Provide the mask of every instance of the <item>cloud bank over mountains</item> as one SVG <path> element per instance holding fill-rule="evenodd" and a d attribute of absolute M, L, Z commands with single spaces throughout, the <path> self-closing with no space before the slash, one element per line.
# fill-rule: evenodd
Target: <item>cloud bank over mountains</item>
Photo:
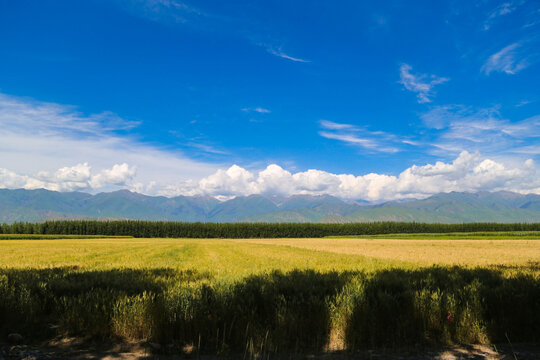
<path fill-rule="evenodd" d="M 115 165 L 111 168 L 96 172 L 86 163 L 60 169 L 53 173 L 40 172 L 35 175 L 21 175 L 7 169 L 0 169 L 0 188 L 20 188 L 31 189 L 42 188 L 59 191 L 70 191 L 79 190 L 96 191 L 112 185 L 151 195 L 175 196 L 180 195 L 208 195 L 221 199 L 256 194 L 288 196 L 298 194 L 319 195 L 326 194 L 345 199 L 359 199 L 372 201 L 395 200 L 413 198 L 424 198 L 436 193 L 454 191 L 494 191 L 505 190 L 523 193 L 533 193 L 540 194 L 540 172 L 537 164 L 531 159 L 521 162 L 509 164 L 482 157 L 479 153 L 472 154 L 464 150 L 452 163 L 438 162 L 421 166 L 413 165 L 396 176 L 372 173 L 362 175 L 338 174 L 312 169 L 302 172 L 292 173 L 275 164 L 269 165 L 261 171 L 251 171 L 236 165 L 220 170 L 199 180 L 193 179 L 176 183 L 160 183 L 153 181 L 145 184 L 135 181 L 136 168 L 125 163 Z"/>
<path fill-rule="evenodd" d="M 341 198 L 380 201 L 427 197 L 436 193 L 454 191 L 509 191 L 540 194 L 540 170 L 532 158 L 538 153 L 533 140 L 537 138 L 539 121 L 537 116 L 514 124 L 499 118 L 496 110 L 476 111 L 461 107 L 435 107 L 422 118 L 429 127 L 445 129 L 435 147 L 456 155 L 454 161 L 410 166 L 397 175 L 374 173 L 357 174 L 350 173 L 336 174 L 316 169 L 292 173 L 274 162 L 259 170 L 247 169 L 237 165 L 213 164 L 193 159 L 178 151 L 163 149 L 130 136 L 128 131 L 138 126 L 136 122 L 127 121 L 110 112 L 86 115 L 69 106 L 0 94 L 0 159 L 0 188 L 47 189 L 57 191 L 106 191 L 123 188 L 149 195 L 175 196 L 180 195 L 207 195 L 222 199 L 254 194 L 289 196 L 298 194 L 317 195 L 327 194 Z M 394 152 L 405 140 L 388 133 L 371 131 L 354 125 L 323 121 L 318 122 L 322 129 L 321 136 L 350 143 L 371 152 Z M 493 146 L 508 153 L 521 154 L 521 160 L 504 157 L 493 157 Z M 515 147 L 516 139 L 529 139 L 533 141 Z M 468 149 L 478 149 L 474 152 L 462 151 Z"/>
<path fill-rule="evenodd" d="M 114 165 L 111 169 L 105 169 L 94 174 L 91 173 L 91 167 L 86 163 L 61 168 L 52 174 L 46 171 L 41 171 L 34 175 L 21 175 L 7 169 L 0 168 L 0 188 L 10 188 L 39 189 L 41 188 L 54 191 L 80 191 L 96 189 L 97 190 L 111 185 L 122 186 L 127 186 L 131 183 L 136 172 L 135 167 L 130 166 L 126 163 Z"/>

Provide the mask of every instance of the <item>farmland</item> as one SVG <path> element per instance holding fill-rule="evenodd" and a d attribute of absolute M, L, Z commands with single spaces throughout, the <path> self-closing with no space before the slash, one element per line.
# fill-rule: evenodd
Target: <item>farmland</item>
<path fill-rule="evenodd" d="M 506 342 L 508 337 L 515 342 L 540 342 L 540 237 L 538 232 L 517 233 L 384 235 L 361 238 L 243 239 L 103 238 L 68 238 L 31 235 L 0 239 L 0 336 L 15 331 L 31 337 L 79 336 L 188 345 L 206 352 L 222 354 L 233 352 L 254 355 L 284 351 L 314 351 L 433 344 Z"/>

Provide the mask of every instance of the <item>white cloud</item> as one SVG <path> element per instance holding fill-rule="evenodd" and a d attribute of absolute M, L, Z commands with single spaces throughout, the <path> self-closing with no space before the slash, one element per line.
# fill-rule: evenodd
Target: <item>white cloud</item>
<path fill-rule="evenodd" d="M 293 57 L 283 52 L 281 48 L 277 48 L 266 46 L 267 51 L 271 54 L 282 58 L 296 62 L 306 63 L 310 62 L 309 60 L 301 59 L 302 58 Z"/>
<path fill-rule="evenodd" d="M 454 191 L 497 191 L 504 190 L 525 193 L 540 193 L 540 169 L 532 159 L 518 162 L 495 160 L 483 157 L 478 153 L 462 152 L 451 162 L 438 162 L 421 166 L 414 165 L 406 169 L 397 176 L 372 173 L 363 175 L 343 174 L 335 174 L 320 170 L 312 169 L 302 172 L 292 173 L 275 164 L 271 164 L 261 171 L 256 172 L 234 165 L 226 169 L 219 169 L 214 173 L 197 181 L 193 179 L 157 187 L 155 181 L 146 184 L 134 182 L 135 168 L 126 164 L 116 164 L 112 168 L 93 173 L 87 164 L 81 164 L 68 168 L 63 168 L 48 177 L 44 174 L 33 176 L 21 175 L 9 170 L 0 168 L 0 188 L 20 188 L 31 189 L 42 188 L 58 191 L 66 191 L 100 189 L 112 184 L 147 194 L 171 196 L 184 195 L 207 195 L 222 199 L 257 194 L 290 196 L 297 194 L 320 195 L 327 194 L 346 199 L 360 199 L 372 201 L 380 201 L 427 197 L 436 193 Z"/>
<path fill-rule="evenodd" d="M 413 165 L 397 176 L 373 173 L 362 175 L 338 174 L 312 169 L 294 174 L 273 163 L 260 172 L 252 172 L 235 165 L 226 170 L 219 170 L 214 174 L 191 185 L 190 194 L 195 194 L 228 197 L 236 195 L 263 194 L 288 196 L 295 194 L 303 194 L 318 195 L 327 194 L 343 198 L 376 201 L 426 197 L 440 192 L 459 191 L 494 191 L 505 190 L 525 193 L 530 192 L 540 193 L 540 170 L 532 159 L 516 163 L 511 163 L 484 158 L 478 153 L 473 154 L 464 151 L 451 163 L 439 162 L 422 166 Z"/>
<path fill-rule="evenodd" d="M 64 181 L 69 181 L 82 182 L 87 181 L 91 178 L 90 171 L 90 167 L 87 162 L 83 164 L 78 164 L 74 166 L 70 167 L 64 167 L 56 171 L 56 172 L 54 177 L 59 180 Z"/>
<path fill-rule="evenodd" d="M 96 114 L 85 115 L 80 112 L 73 106 L 45 102 L 41 102 L 25 98 L 19 98 L 0 93 L 0 121 L 2 132 L 10 132 L 17 133 L 24 132 L 29 130 L 33 133 L 43 136 L 53 136 L 59 133 L 71 136 L 83 137 L 100 136 L 107 132 L 114 131 L 123 131 L 131 129 L 140 124 L 137 122 L 124 120 L 115 114 L 110 112 L 104 112 Z"/>
<path fill-rule="evenodd" d="M 514 3 L 510 2 L 506 2 L 502 4 L 501 4 L 491 11 L 488 15 L 488 17 L 484 23 L 483 30 L 485 31 L 489 30 L 496 18 L 501 17 L 499 16 L 507 15 L 511 13 L 516 9 L 516 5 Z"/>
<path fill-rule="evenodd" d="M 254 175 L 250 172 L 236 165 L 234 165 L 225 171 L 220 169 L 215 173 L 199 181 L 199 188 L 202 193 L 216 195 L 246 195 L 254 193 L 255 191 Z"/>
<path fill-rule="evenodd" d="M 483 158 L 477 153 L 462 152 L 452 163 L 439 162 L 422 166 L 413 166 L 405 170 L 398 176 L 371 173 L 362 175 L 335 174 L 315 169 L 292 173 L 273 163 L 258 173 L 235 165 L 225 169 L 221 166 L 194 161 L 179 153 L 163 150 L 121 134 L 134 125 L 113 114 L 84 115 L 72 107 L 0 95 L 0 188 L 49 189 L 59 191 L 106 191 L 118 188 L 126 188 L 152 195 L 209 195 L 224 199 L 239 195 L 260 194 L 328 194 L 344 198 L 378 201 L 428 196 L 442 191 L 506 190 L 524 192 L 540 192 L 538 167 L 532 159 L 522 162 L 510 162 L 491 157 Z M 513 123 L 500 118 L 497 109 L 472 110 L 464 107 L 455 106 L 438 109 L 442 133 L 437 146 L 458 149 L 474 143 L 481 149 L 489 150 L 489 146 L 500 146 L 506 142 L 512 145 L 508 150 L 521 154 L 538 154 L 537 140 L 540 135 L 540 116 Z M 394 145 L 412 141 L 379 131 L 371 132 L 358 126 L 321 120 L 321 135 L 374 151 L 389 151 Z M 438 122 L 434 114 L 428 121 Z"/>
<path fill-rule="evenodd" d="M 27 188 L 30 184 L 27 176 L 18 175 L 16 173 L 6 169 L 0 168 L 0 188 Z"/>
<path fill-rule="evenodd" d="M 169 23 L 188 24 L 192 26 L 196 26 L 196 23 L 208 17 L 213 17 L 213 15 L 208 14 L 197 8 L 186 3 L 187 2 L 172 0 L 129 0 L 127 1 L 116 1 L 116 3 L 126 10 L 135 15 L 140 16 L 153 21 L 160 22 Z"/>
<path fill-rule="evenodd" d="M 135 168 L 125 164 L 116 164 L 110 169 L 105 169 L 94 175 L 91 174 L 91 168 L 87 162 L 70 167 L 65 167 L 58 169 L 53 175 L 46 171 L 41 171 L 34 175 L 21 175 L 7 169 L 0 168 L 0 188 L 13 188 L 36 189 L 41 188 L 49 190 L 58 191 L 98 190 L 110 185 L 116 185 L 124 187 L 129 187 L 135 173 Z"/>
<path fill-rule="evenodd" d="M 319 131 L 319 135 L 325 138 L 341 141 L 354 146 L 359 146 L 369 151 L 375 152 L 394 153 L 400 151 L 400 145 L 404 144 L 413 145 L 416 143 L 401 139 L 400 140 L 397 136 L 380 131 L 370 131 L 354 125 L 349 124 L 337 123 L 325 120 L 320 120 L 319 123 L 322 128 L 330 131 Z"/>
<path fill-rule="evenodd" d="M 322 128 L 333 130 L 334 130 L 355 129 L 356 127 L 354 125 L 348 124 L 337 123 L 325 120 L 320 120 L 320 124 Z"/>
<path fill-rule="evenodd" d="M 210 145 L 206 144 L 199 143 L 195 143 L 189 142 L 191 143 L 186 143 L 185 145 L 190 147 L 195 148 L 205 153 L 211 154 L 222 155 L 226 155 L 230 153 L 228 152 L 223 150 L 217 149 Z"/>
<path fill-rule="evenodd" d="M 97 175 L 92 177 L 89 183 L 92 188 L 97 189 L 101 188 L 107 185 L 111 185 L 124 186 L 128 185 L 130 181 L 134 178 L 136 171 L 135 167 L 131 167 L 126 163 L 121 164 L 116 164 L 110 169 L 106 169 Z"/>
<path fill-rule="evenodd" d="M 488 75 L 492 72 L 502 72 L 513 75 L 526 68 L 529 64 L 527 60 L 521 55 L 519 51 L 522 46 L 518 43 L 514 43 L 507 46 L 488 58 L 481 68 L 481 71 Z"/>
<path fill-rule="evenodd" d="M 241 109 L 242 111 L 247 112 L 255 112 L 264 114 L 271 113 L 271 111 L 267 109 L 261 107 L 257 107 L 255 108 L 245 108 Z"/>
<path fill-rule="evenodd" d="M 437 134 L 432 145 L 442 150 L 445 155 L 449 152 L 459 153 L 464 150 L 477 151 L 491 156 L 503 153 L 525 153 L 531 155 L 539 155 L 537 144 L 540 133 L 540 116 L 531 117 L 520 121 L 512 122 L 502 117 L 497 107 L 478 109 L 457 105 L 437 106 L 421 116 L 427 126 L 440 130 Z"/>
<path fill-rule="evenodd" d="M 215 172 L 219 165 L 196 161 L 177 151 L 163 149 L 140 141 L 125 133 L 138 124 L 124 120 L 110 112 L 86 115 L 78 111 L 75 107 L 0 94 L 0 168 L 9 169 L 10 173 L 3 172 L 3 184 L 19 183 L 23 187 L 43 187 L 60 190 L 71 189 L 93 189 L 88 184 L 90 172 L 89 163 L 95 171 L 91 174 L 96 175 L 106 170 L 115 169 L 104 173 L 93 183 L 113 186 L 115 181 L 110 182 L 124 169 L 128 175 L 132 169 L 138 168 L 130 182 L 147 184 L 153 181 L 157 182 L 152 191 L 171 184 L 182 183 L 194 178 L 201 178 Z M 120 165 L 125 163 L 129 164 L 128 169 Z M 79 165 L 66 167 L 66 163 Z M 124 183 L 118 179 L 117 184 Z"/>
<path fill-rule="evenodd" d="M 432 101 L 431 98 L 434 94 L 433 86 L 449 81 L 449 78 L 439 77 L 432 75 L 429 76 L 425 74 L 411 74 L 412 67 L 407 64 L 402 64 L 400 67 L 400 83 L 408 90 L 417 93 L 417 98 L 419 103 L 428 103 Z"/>
<path fill-rule="evenodd" d="M 348 143 L 360 145 L 365 148 L 370 149 L 377 150 L 378 146 L 377 142 L 373 141 L 374 140 L 364 138 L 360 138 L 354 135 L 348 134 L 336 134 L 322 131 L 318 133 L 323 137 L 331 139 L 339 140 Z"/>
<path fill-rule="evenodd" d="M 523 100 L 521 101 L 514 106 L 516 107 L 521 107 L 532 103 L 535 101 L 527 100 Z"/>

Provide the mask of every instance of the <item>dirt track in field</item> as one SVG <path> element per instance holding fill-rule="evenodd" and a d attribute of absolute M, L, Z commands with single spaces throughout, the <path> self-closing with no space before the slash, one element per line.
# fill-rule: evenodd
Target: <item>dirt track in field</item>
<path fill-rule="evenodd" d="M 188 347 L 181 348 L 173 345 L 163 346 L 156 344 L 122 343 L 113 343 L 109 344 L 86 342 L 72 339 L 37 345 L 14 345 L 0 344 L 0 360 L 32 360 L 49 359 L 53 360 L 68 359 L 82 360 L 87 359 L 117 359 L 121 360 L 150 359 L 162 360 L 187 359 L 215 360 L 219 359 L 299 359 L 342 360 L 346 359 L 371 360 L 426 360 L 430 359 L 445 360 L 485 359 L 490 360 L 527 360 L 540 359 L 540 344 L 505 344 L 497 346 L 489 345 L 466 345 L 438 348 L 386 350 L 384 349 L 359 351 L 354 353 L 341 351 L 315 354 L 295 354 L 291 353 L 276 355 L 261 354 L 256 358 L 243 354 L 228 354 L 222 356 L 199 354 L 192 348 Z"/>

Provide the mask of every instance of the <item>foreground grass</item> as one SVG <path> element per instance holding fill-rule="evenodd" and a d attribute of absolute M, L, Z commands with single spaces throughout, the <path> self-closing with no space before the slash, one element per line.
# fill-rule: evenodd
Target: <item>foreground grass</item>
<path fill-rule="evenodd" d="M 0 335 L 15 331 L 31 336 L 51 337 L 61 335 L 125 339 L 189 345 L 213 353 L 243 352 L 254 356 L 269 352 L 384 347 L 394 347 L 419 343 L 434 344 L 507 342 L 507 336 L 514 342 L 540 342 L 540 240 L 479 240 L 457 241 L 443 240 L 271 239 L 230 240 L 218 239 L 78 239 L 0 240 Z"/>

